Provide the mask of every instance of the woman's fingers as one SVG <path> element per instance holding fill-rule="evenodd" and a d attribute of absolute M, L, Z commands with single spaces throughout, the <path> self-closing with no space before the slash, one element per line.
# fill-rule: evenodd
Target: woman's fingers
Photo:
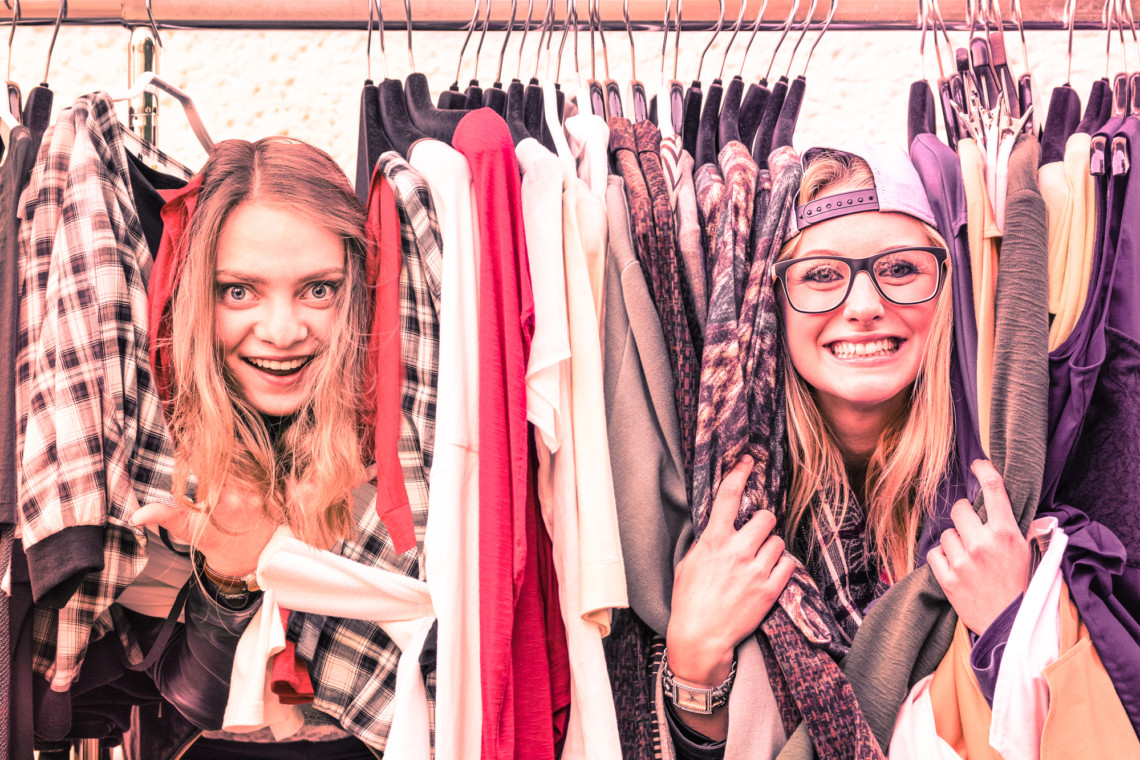
<path fill-rule="evenodd" d="M 990 461 L 980 459 L 973 462 L 971 466 L 972 471 L 978 480 L 983 494 L 988 518 L 986 523 L 997 527 L 1017 527 L 1017 522 L 1013 516 L 1011 504 L 1001 476 Z"/>
<path fill-rule="evenodd" d="M 785 542 L 778 536 L 769 536 L 763 542 L 756 554 L 756 565 L 759 572 L 766 576 L 771 576 L 778 562 L 784 554 Z"/>
<path fill-rule="evenodd" d="M 739 510 L 742 495 L 753 465 L 753 458 L 745 454 L 722 480 L 714 498 L 705 532 L 715 531 L 724 534 L 729 534 L 735 531 L 734 523 Z"/>
<path fill-rule="evenodd" d="M 171 536 L 183 542 L 189 541 L 193 533 L 193 515 L 187 510 L 173 507 L 159 503 L 150 503 L 137 510 L 131 519 L 131 523 L 136 526 L 164 527 Z"/>

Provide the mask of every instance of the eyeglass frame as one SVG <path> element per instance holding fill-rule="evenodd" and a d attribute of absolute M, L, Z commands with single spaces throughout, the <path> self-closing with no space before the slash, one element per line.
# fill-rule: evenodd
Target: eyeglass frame
<path fill-rule="evenodd" d="M 937 297 L 941 291 L 946 278 L 949 251 L 946 247 L 928 246 L 901 246 L 882 251 L 867 257 L 853 258 L 831 255 L 822 255 L 788 259 L 774 264 L 772 268 L 773 282 L 779 282 L 784 289 L 786 302 L 794 311 L 804 314 L 824 314 L 841 307 L 849 297 L 857 275 L 861 272 L 866 272 L 877 292 L 887 301 L 898 306 L 910 306 L 925 303 Z M 901 303 L 893 299 L 885 293 L 877 280 L 872 265 L 882 257 L 905 251 L 922 251 L 930 253 L 935 256 L 939 270 L 938 284 L 930 296 L 919 301 Z M 831 260 L 845 263 L 851 272 L 845 293 L 836 305 L 829 309 L 818 311 L 811 311 L 798 308 L 787 294 L 787 286 L 784 277 L 787 270 L 794 264 L 813 260 Z"/>

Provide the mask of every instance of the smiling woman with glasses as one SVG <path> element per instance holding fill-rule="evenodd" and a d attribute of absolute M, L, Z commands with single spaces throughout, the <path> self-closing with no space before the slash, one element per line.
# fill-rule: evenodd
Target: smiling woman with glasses
<path fill-rule="evenodd" d="M 761 514 L 735 532 L 705 532 L 676 570 L 664 672 L 671 737 L 679 758 L 720 757 L 729 722 L 724 704 L 734 681 L 736 646 L 757 629 L 785 587 L 792 569 L 784 547 L 807 567 L 843 632 L 852 639 L 870 607 L 894 582 L 927 561 L 958 615 L 972 633 L 983 635 L 997 618 L 1015 613 L 1028 576 L 1029 546 L 1017 528 L 1001 478 L 989 462 L 973 462 L 990 513 L 984 526 L 965 500 L 952 511 L 955 526 L 925 558 L 918 549 L 923 524 L 946 499 L 942 492 L 953 460 L 955 436 L 950 383 L 952 318 L 948 252 L 917 174 L 903 151 L 869 147 L 857 154 L 830 149 L 811 149 L 803 155 L 804 173 L 796 208 L 773 271 L 784 355 L 787 466 L 780 522 Z M 753 462 L 747 456 L 724 479 L 713 502 L 711 525 L 720 509 L 735 515 Z M 769 736 L 770 745 L 778 748 L 784 739 Z M 962 549 L 965 536 L 973 551 Z"/>

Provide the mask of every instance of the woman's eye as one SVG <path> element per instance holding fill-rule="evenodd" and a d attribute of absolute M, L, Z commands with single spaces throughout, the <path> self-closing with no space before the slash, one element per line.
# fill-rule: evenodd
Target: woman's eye
<path fill-rule="evenodd" d="M 818 284 L 831 284 L 844 279 L 841 273 L 835 266 L 824 264 L 814 266 L 802 274 L 802 280 L 807 283 Z"/>
<path fill-rule="evenodd" d="M 330 282 L 320 282 L 314 284 L 310 287 L 309 294 L 313 299 L 324 301 L 332 298 L 337 291 L 338 283 Z"/>
<path fill-rule="evenodd" d="M 879 277 L 894 279 L 899 279 L 913 276 L 919 273 L 919 269 L 914 263 L 903 260 L 881 261 L 876 268 Z"/>
<path fill-rule="evenodd" d="M 224 299 L 233 302 L 240 302 L 245 300 L 248 296 L 248 290 L 244 285 L 236 284 L 231 285 L 222 285 L 221 292 Z"/>

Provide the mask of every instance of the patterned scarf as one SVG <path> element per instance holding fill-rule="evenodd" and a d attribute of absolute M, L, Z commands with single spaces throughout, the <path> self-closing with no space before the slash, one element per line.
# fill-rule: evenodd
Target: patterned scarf
<path fill-rule="evenodd" d="M 790 148 L 779 149 L 769 158 L 770 174 L 763 178 L 742 143 L 726 144 L 719 157 L 722 179 L 716 166 L 701 167 L 697 179 L 698 201 L 707 224 L 715 220 L 715 233 L 710 239 L 711 286 L 703 356 L 693 480 L 693 522 L 698 535 L 707 523 L 717 483 L 745 452 L 756 462 L 746 486 L 736 523 L 739 528 L 761 508 L 781 511 L 784 467 L 784 374 L 775 293 L 769 270 L 778 254 L 802 176 L 799 158 Z M 846 653 L 862 610 L 852 600 L 851 579 L 865 575 L 862 554 L 847 559 L 848 542 L 841 539 L 856 537 L 862 510 L 848 509 L 841 525 L 822 499 L 819 512 L 813 512 L 811 544 L 821 551 L 808 553 L 820 559 L 813 574 L 799 564 L 775 607 L 761 625 L 760 643 L 788 735 L 804 721 L 817 751 L 827 758 L 883 758 L 882 752 L 857 704 L 853 692 L 837 663 Z M 763 218 L 753 213 L 759 205 Z M 825 592 L 815 582 L 822 579 Z"/>

